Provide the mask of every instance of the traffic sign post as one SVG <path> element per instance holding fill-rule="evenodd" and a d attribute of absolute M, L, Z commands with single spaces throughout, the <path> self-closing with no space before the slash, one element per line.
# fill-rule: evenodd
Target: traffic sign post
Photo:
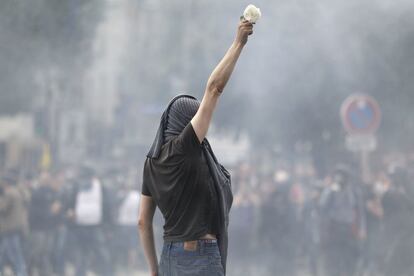
<path fill-rule="evenodd" d="M 371 134 L 365 134 L 361 135 L 355 134 L 351 134 L 353 135 L 347 135 L 345 140 L 346 146 L 347 149 L 353 152 L 360 152 L 364 151 L 369 152 L 375 151 L 377 147 L 377 138 L 375 135 Z"/>
<path fill-rule="evenodd" d="M 360 153 L 361 167 L 364 182 L 368 182 L 370 178 L 369 153 L 377 149 L 377 139 L 375 133 L 379 128 L 381 121 L 381 111 L 379 105 L 375 99 L 370 96 L 362 94 L 355 94 L 348 97 L 343 103 L 341 107 L 341 117 L 343 126 L 347 133 L 346 140 L 346 147 L 349 151 Z"/>

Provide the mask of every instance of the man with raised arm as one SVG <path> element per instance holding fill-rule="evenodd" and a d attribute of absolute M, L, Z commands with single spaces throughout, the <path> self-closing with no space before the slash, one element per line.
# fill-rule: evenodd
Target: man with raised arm
<path fill-rule="evenodd" d="M 225 55 L 212 73 L 208 80 L 203 98 L 200 104 L 193 96 L 181 95 L 174 98 L 167 107 L 162 116 L 160 125 L 155 139 L 145 162 L 143 174 L 142 195 L 139 214 L 139 233 L 149 267 L 152 275 L 225 275 L 225 270 L 227 251 L 227 238 L 228 216 L 232 200 L 230 185 L 230 175 L 224 167 L 219 164 L 206 138 L 205 138 L 218 100 L 224 90 L 239 57 L 248 40 L 248 36 L 253 33 L 253 24 L 244 19 L 239 25 L 235 39 Z M 159 208 L 165 220 L 164 231 L 164 244 L 159 265 L 157 259 L 152 225 L 155 208 Z"/>

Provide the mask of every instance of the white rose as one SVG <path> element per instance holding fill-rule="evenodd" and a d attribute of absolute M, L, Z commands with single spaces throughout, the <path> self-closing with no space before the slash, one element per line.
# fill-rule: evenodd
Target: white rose
<path fill-rule="evenodd" d="M 256 23 L 257 20 L 261 17 L 261 13 L 260 9 L 255 6 L 251 4 L 249 5 L 248 5 L 244 11 L 243 15 L 245 19 L 252 23 Z"/>

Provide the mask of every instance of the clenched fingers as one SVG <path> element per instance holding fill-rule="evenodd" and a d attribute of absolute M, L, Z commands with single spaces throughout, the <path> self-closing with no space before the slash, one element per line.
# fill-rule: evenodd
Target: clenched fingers
<path fill-rule="evenodd" d="M 253 33 L 253 24 L 246 20 L 242 21 L 239 25 L 239 30 L 250 35 Z"/>

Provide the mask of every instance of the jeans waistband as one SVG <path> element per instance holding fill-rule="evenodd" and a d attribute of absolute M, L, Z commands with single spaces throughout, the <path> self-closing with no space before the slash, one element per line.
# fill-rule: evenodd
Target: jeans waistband
<path fill-rule="evenodd" d="M 167 245 L 182 246 L 187 242 L 196 242 L 200 245 L 218 244 L 216 239 L 197 239 L 199 240 L 185 241 L 165 241 L 164 244 Z"/>
<path fill-rule="evenodd" d="M 198 239 L 200 240 L 189 241 L 169 242 L 165 241 L 164 243 L 162 255 L 177 254 L 183 254 L 183 252 L 188 252 L 184 254 L 200 255 L 207 254 L 214 252 L 218 250 L 218 244 L 217 240 L 207 239 Z"/>

